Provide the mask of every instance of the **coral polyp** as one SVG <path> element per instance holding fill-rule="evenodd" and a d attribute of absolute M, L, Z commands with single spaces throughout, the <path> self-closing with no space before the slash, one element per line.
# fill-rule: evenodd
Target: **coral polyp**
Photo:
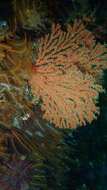
<path fill-rule="evenodd" d="M 20 157 L 16 158 L 17 157 L 13 157 L 11 160 L 5 163 L 4 163 L 2 168 L 4 171 L 2 175 L 0 177 L 0 189 L 5 190 L 22 190 L 26 189 L 27 190 L 29 187 L 31 179 L 31 164 L 24 160 Z"/>

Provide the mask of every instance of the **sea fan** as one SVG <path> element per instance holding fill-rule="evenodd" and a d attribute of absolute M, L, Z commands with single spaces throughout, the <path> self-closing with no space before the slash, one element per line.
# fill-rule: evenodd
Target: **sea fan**
<path fill-rule="evenodd" d="M 32 76 L 29 81 L 31 87 L 33 92 L 37 99 L 42 99 L 43 103 L 41 108 L 44 113 L 43 117 L 53 123 L 58 127 L 70 128 L 75 128 L 79 125 L 86 125 L 86 121 L 91 122 L 95 117 L 96 119 L 96 114 L 99 114 L 99 109 L 96 105 L 99 93 L 104 91 L 101 85 L 98 85 L 99 80 L 103 75 L 103 69 L 107 68 L 106 62 L 107 56 L 106 52 L 107 50 L 105 46 L 98 44 L 96 46 L 95 42 L 94 37 L 91 32 L 90 32 L 84 28 L 84 25 L 76 21 L 73 27 L 67 25 L 67 32 L 63 32 L 60 25 L 52 25 L 52 33 L 45 36 L 45 38 L 41 38 L 38 43 L 37 54 L 37 59 L 35 64 L 33 65 Z"/>

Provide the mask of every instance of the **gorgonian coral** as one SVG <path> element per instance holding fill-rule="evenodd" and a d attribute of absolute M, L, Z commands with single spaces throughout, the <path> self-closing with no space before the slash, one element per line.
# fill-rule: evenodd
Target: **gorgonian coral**
<path fill-rule="evenodd" d="M 67 32 L 62 31 L 60 25 L 52 25 L 52 30 L 51 34 L 47 34 L 45 37 L 40 39 L 38 43 L 38 47 L 36 50 L 36 55 L 37 59 L 35 65 L 33 65 L 32 75 L 30 79 L 29 78 L 29 83 L 35 96 L 39 99 L 41 98 L 43 102 L 41 108 L 44 113 L 43 117 L 53 123 L 57 126 L 61 128 L 75 128 L 80 125 L 85 125 L 86 121 L 91 122 L 95 117 L 96 119 L 96 114 L 99 114 L 99 109 L 96 105 L 98 98 L 99 93 L 104 91 L 101 85 L 97 84 L 103 75 L 103 69 L 107 69 L 107 50 L 105 46 L 95 42 L 94 37 L 91 32 L 90 32 L 83 27 L 85 26 L 76 20 L 73 27 L 67 24 Z"/>

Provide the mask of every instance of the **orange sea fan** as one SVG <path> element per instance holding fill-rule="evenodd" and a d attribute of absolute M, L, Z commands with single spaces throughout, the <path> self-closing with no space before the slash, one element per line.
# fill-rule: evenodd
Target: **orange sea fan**
<path fill-rule="evenodd" d="M 44 113 L 43 117 L 53 123 L 57 126 L 61 128 L 63 127 L 68 128 L 75 128 L 79 125 L 85 125 L 87 120 L 90 123 L 97 116 L 95 115 L 99 113 L 99 109 L 96 105 L 99 93 L 104 91 L 101 86 L 97 84 L 98 80 L 102 77 L 103 71 L 107 66 L 106 61 L 107 57 L 105 45 L 95 44 L 94 36 L 89 31 L 84 28 L 84 25 L 76 21 L 73 27 L 67 24 L 67 32 L 62 31 L 60 26 L 58 23 L 55 27 L 55 24 L 52 25 L 52 30 L 51 34 L 47 34 L 45 37 L 40 39 L 38 43 L 37 56 L 36 64 L 33 67 L 33 71 L 35 71 L 29 81 L 30 86 L 31 84 L 32 91 L 38 100 L 41 98 L 43 102 L 41 108 Z"/>
<path fill-rule="evenodd" d="M 105 45 L 95 44 L 94 36 L 89 31 L 84 28 L 84 25 L 76 21 L 73 27 L 67 25 L 67 32 L 62 31 L 60 26 L 58 23 L 55 27 L 55 24 L 52 25 L 52 30 L 51 34 L 46 34 L 45 38 L 41 38 L 38 43 L 37 54 L 36 56 L 37 58 L 35 65 L 33 67 L 33 71 L 32 76 L 29 81 L 30 86 L 31 84 L 32 91 L 38 100 L 41 98 L 43 102 L 41 108 L 44 113 L 43 117 L 53 123 L 58 127 L 70 128 L 75 128 L 79 125 L 85 125 L 87 120 L 90 123 L 95 117 L 96 119 L 96 114 L 99 114 L 99 109 L 96 105 L 99 93 L 99 92 L 103 92 L 102 86 L 97 84 L 98 80 L 102 77 L 103 69 L 107 69 L 106 61 L 107 57 Z"/>

